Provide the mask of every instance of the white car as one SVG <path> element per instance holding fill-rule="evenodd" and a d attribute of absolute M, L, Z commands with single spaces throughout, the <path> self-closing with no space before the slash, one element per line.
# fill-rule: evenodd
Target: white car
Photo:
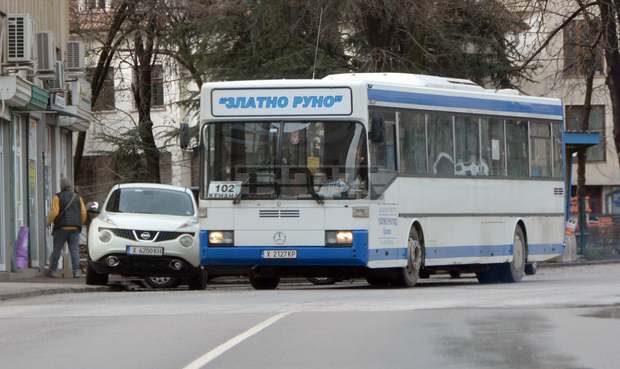
<path fill-rule="evenodd" d="M 182 282 L 187 283 L 191 289 L 206 289 L 207 273 L 200 264 L 200 255 L 198 235 L 198 210 L 191 190 L 181 187 L 157 184 L 145 184 L 137 183 L 115 185 L 111 190 L 104 205 L 89 227 L 88 242 L 89 257 L 86 280 L 88 285 L 106 285 L 110 274 L 142 277 L 154 287 L 175 287 Z"/>

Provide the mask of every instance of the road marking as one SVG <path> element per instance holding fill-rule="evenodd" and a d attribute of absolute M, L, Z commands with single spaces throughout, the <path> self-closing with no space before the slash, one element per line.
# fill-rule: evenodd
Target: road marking
<path fill-rule="evenodd" d="M 236 336 L 203 355 L 181 369 L 200 369 L 224 353 L 248 338 L 258 333 L 291 313 L 292 312 L 284 312 L 271 317 L 256 325 L 244 332 Z"/>

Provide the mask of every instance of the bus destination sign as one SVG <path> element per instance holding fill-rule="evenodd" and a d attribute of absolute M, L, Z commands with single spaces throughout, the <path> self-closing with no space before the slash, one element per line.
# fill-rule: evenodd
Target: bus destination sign
<path fill-rule="evenodd" d="M 274 88 L 270 89 L 212 89 L 212 115 L 218 117 L 257 116 L 278 116 L 283 115 L 292 116 L 343 115 L 352 115 L 352 107 L 351 90 L 347 88 L 301 88 L 285 89 Z"/>

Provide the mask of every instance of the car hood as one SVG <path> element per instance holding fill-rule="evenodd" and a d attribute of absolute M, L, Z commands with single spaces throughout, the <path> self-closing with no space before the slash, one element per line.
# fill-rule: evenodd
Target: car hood
<path fill-rule="evenodd" d="M 100 220 L 106 218 L 114 224 L 113 227 L 125 229 L 153 231 L 170 231 L 196 229 L 198 228 L 198 221 L 192 222 L 197 219 L 193 217 L 173 216 L 150 214 L 141 214 L 119 213 L 109 214 L 111 213 L 105 213 L 99 216 Z"/>

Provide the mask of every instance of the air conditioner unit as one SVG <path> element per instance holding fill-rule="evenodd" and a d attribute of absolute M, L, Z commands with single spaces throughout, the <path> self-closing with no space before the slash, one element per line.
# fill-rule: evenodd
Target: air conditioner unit
<path fill-rule="evenodd" d="M 34 63 L 36 59 L 36 51 L 34 48 L 34 20 L 30 14 L 9 14 L 7 17 L 7 50 L 6 61 L 9 63 Z"/>
<path fill-rule="evenodd" d="M 85 68 L 85 51 L 84 44 L 80 41 L 68 41 L 66 47 L 66 53 L 65 57 L 66 69 L 68 71 L 83 71 Z"/>
<path fill-rule="evenodd" d="M 56 53 L 56 49 L 55 34 L 52 32 L 36 32 L 37 50 L 37 69 L 38 73 L 50 73 L 55 71 L 55 63 L 57 60 Z"/>
<path fill-rule="evenodd" d="M 48 83 L 48 87 L 50 91 L 55 90 L 65 90 L 65 74 L 64 69 L 65 69 L 63 61 L 55 61 L 55 66 L 54 70 L 53 79 L 50 79 Z"/>

